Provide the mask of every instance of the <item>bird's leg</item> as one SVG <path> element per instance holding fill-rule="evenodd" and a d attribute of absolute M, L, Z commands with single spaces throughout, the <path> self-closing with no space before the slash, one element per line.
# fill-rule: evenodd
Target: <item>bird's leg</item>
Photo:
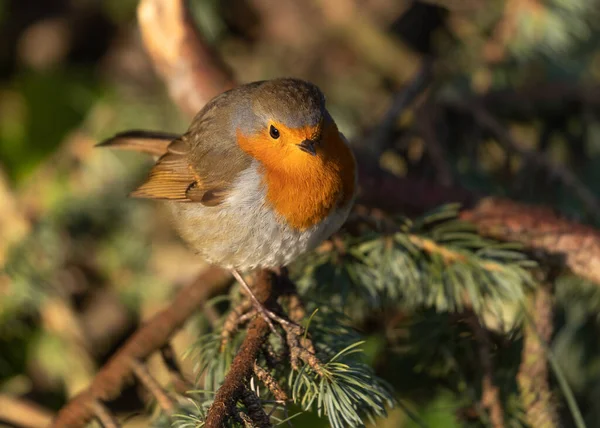
<path fill-rule="evenodd" d="M 253 304 L 256 309 L 262 316 L 268 324 L 271 330 L 276 333 L 272 320 L 277 322 L 285 327 L 291 327 L 293 323 L 279 316 L 273 312 L 269 310 L 258 300 L 253 292 L 240 273 L 235 269 L 231 269 L 231 272 L 235 278 L 242 286 L 246 292 L 249 296 Z"/>

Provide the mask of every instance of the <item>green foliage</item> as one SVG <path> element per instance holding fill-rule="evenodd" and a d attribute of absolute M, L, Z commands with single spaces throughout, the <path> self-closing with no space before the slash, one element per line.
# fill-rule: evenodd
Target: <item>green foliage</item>
<path fill-rule="evenodd" d="M 340 351 L 326 362 L 322 368 L 323 374 L 316 373 L 311 367 L 305 365 L 296 373 L 291 371 L 289 382 L 293 401 L 307 411 L 316 409 L 318 415 L 327 416 L 333 428 L 362 426 L 362 414 L 366 414 L 371 420 L 376 416 L 386 416 L 386 406 L 393 406 L 393 399 L 389 389 L 379 380 L 375 378 L 371 367 L 352 358 L 354 354 L 363 351 L 358 348 L 363 342 L 357 342 Z"/>
<path fill-rule="evenodd" d="M 362 417 L 385 416 L 387 406 L 392 406 L 394 400 L 389 387 L 375 376 L 371 367 L 364 363 L 363 352 L 359 347 L 362 343 L 357 332 L 348 326 L 344 315 L 328 308 L 316 312 L 307 321 L 307 330 L 316 348 L 316 355 L 322 363 L 322 372 L 317 373 L 309 365 L 302 363 L 298 370 L 293 370 L 288 359 L 276 366 L 273 374 L 281 386 L 287 383 L 293 403 L 298 405 L 304 411 L 315 411 L 320 416 L 326 416 L 333 427 L 355 427 L 363 425 Z M 188 352 L 188 357 L 195 361 L 198 375 L 200 390 L 192 391 L 195 396 L 193 411 L 189 409 L 181 412 L 177 418 L 174 426 L 200 427 L 204 424 L 205 410 L 209 407 L 214 393 L 222 383 L 233 358 L 244 337 L 243 331 L 238 332 L 223 348 L 218 330 L 200 337 L 193 349 Z M 254 389 L 267 408 L 274 398 L 266 387 L 255 386 Z M 272 337 L 271 342 L 275 349 L 280 349 L 282 344 Z M 282 423 L 275 413 L 272 417 L 274 423 Z M 258 379 L 252 378 L 252 385 L 259 385 Z M 261 357 L 258 361 L 264 366 L 265 360 Z"/>
<path fill-rule="evenodd" d="M 74 127 L 80 125 L 99 93 L 99 85 L 86 70 L 74 70 L 54 72 L 35 72 L 23 73 L 13 83 L 2 103 L 6 114 L 0 116 L 0 159 L 12 179 L 19 180 L 29 174 L 38 163 L 52 153 Z"/>
<path fill-rule="evenodd" d="M 303 294 L 319 293 L 341 298 L 340 304 L 353 295 L 365 300 L 372 306 L 385 305 L 400 305 L 406 308 L 432 307 L 439 311 L 459 311 L 471 306 L 478 314 L 490 309 L 497 309 L 503 304 L 522 301 L 526 292 L 535 285 L 528 270 L 536 264 L 515 245 L 482 238 L 470 224 L 457 219 L 457 206 L 445 206 L 414 221 L 402 217 L 394 222 L 392 231 L 381 231 L 376 228 L 357 237 L 347 236 L 342 247 L 329 252 L 309 254 L 293 271 Z"/>

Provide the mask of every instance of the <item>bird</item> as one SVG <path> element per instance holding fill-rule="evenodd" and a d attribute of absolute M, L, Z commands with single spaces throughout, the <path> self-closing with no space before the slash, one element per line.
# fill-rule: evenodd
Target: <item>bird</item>
<path fill-rule="evenodd" d="M 255 307 L 274 329 L 271 319 L 283 324 L 287 321 L 263 307 L 241 275 L 256 268 L 269 269 L 287 266 L 302 254 L 315 248 L 339 229 L 347 219 L 357 194 L 357 175 L 356 160 L 348 142 L 327 109 L 325 95 L 315 84 L 298 78 L 282 77 L 244 84 L 224 92 L 211 99 L 195 116 L 186 132 L 178 134 L 157 131 L 133 130 L 121 132 L 102 142 L 97 146 L 137 151 L 155 156 L 155 161 L 146 180 L 131 193 L 131 197 L 161 200 L 169 206 L 175 229 L 191 249 L 209 263 L 229 270 L 249 295 Z"/>

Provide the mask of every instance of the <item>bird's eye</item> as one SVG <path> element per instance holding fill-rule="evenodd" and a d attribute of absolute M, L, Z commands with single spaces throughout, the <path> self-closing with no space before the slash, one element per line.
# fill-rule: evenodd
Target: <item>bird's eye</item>
<path fill-rule="evenodd" d="M 279 130 L 272 125 L 270 127 L 269 133 L 270 131 L 270 136 L 274 139 L 278 139 L 280 135 L 280 134 Z"/>

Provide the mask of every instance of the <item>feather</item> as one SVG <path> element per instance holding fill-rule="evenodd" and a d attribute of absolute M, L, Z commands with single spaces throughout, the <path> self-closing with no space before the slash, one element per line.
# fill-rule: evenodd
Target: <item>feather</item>
<path fill-rule="evenodd" d="M 136 130 L 132 130 L 119 133 L 109 139 L 97 144 L 97 147 L 107 147 L 126 150 L 131 150 L 158 156 L 164 155 L 167 151 L 170 144 L 181 136 L 175 134 L 151 131 Z"/>
<path fill-rule="evenodd" d="M 132 197 L 157 199 L 163 199 L 185 201 L 191 201 L 187 194 L 188 189 L 199 186 L 196 179 L 185 157 L 181 155 L 167 153 L 154 165 L 146 181 L 133 192 L 131 194 Z"/>

